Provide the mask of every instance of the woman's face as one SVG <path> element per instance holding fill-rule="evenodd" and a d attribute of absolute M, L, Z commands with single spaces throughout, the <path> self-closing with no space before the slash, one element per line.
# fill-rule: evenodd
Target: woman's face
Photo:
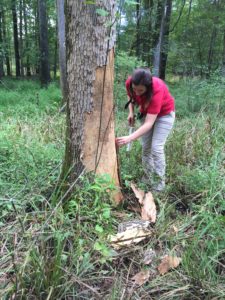
<path fill-rule="evenodd" d="M 136 95 L 139 96 L 143 95 L 147 90 L 147 88 L 143 85 L 136 85 L 132 84 L 132 88 Z"/>

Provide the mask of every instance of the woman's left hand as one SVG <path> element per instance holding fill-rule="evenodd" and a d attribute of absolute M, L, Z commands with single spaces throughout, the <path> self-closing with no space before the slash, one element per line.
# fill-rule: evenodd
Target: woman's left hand
<path fill-rule="evenodd" d="M 120 147 L 125 145 L 131 142 L 132 141 L 130 136 L 122 136 L 124 137 L 120 137 L 116 138 L 116 144 Z"/>

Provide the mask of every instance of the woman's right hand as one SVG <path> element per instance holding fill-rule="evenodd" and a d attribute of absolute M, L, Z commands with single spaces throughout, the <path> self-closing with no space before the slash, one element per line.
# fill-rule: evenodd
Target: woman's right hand
<path fill-rule="evenodd" d="M 133 113 L 129 113 L 128 118 L 127 118 L 129 126 L 132 126 L 133 127 L 135 123 L 135 118 Z"/>

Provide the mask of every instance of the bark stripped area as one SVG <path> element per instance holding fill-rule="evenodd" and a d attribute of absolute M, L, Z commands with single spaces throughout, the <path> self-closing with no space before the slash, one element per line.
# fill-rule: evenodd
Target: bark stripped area
<path fill-rule="evenodd" d="M 68 93 L 68 114 L 67 118 L 68 124 L 66 152 L 64 167 L 64 174 L 71 168 L 71 174 L 73 179 L 79 176 L 83 169 L 87 171 L 97 171 L 98 174 L 110 174 L 115 183 L 119 186 L 115 145 L 113 113 L 113 49 L 115 41 L 115 28 L 106 25 L 114 22 L 115 16 L 115 0 L 110 0 L 104 1 L 98 0 L 95 5 L 85 4 L 85 1 L 78 1 L 68 0 L 66 9 L 67 17 L 67 33 L 66 37 L 67 43 L 67 71 Z M 110 13 L 106 16 L 101 16 L 96 13 L 96 8 L 100 8 Z M 114 200 L 120 201 L 121 195 L 118 193 Z"/>

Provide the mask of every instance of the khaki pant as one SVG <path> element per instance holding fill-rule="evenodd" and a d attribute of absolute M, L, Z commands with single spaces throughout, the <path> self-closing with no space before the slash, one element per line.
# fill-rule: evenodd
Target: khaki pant
<path fill-rule="evenodd" d="M 164 189 L 165 185 L 165 172 L 166 166 L 164 148 L 167 138 L 172 129 L 174 123 L 175 117 L 175 113 L 171 112 L 170 114 L 157 118 L 151 130 L 142 136 L 141 141 L 142 139 L 142 162 L 145 173 L 148 180 L 154 190 L 160 191 Z"/>

